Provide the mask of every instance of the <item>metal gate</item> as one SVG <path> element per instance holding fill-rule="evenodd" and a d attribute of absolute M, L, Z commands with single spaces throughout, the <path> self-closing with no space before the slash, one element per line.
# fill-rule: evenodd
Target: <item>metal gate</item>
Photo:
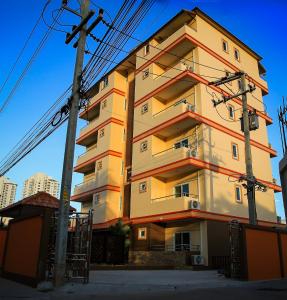
<path fill-rule="evenodd" d="M 68 240 L 67 244 L 66 267 L 66 271 L 65 276 L 67 280 L 79 279 L 86 283 L 89 281 L 90 257 L 91 248 L 92 226 L 92 210 L 88 213 L 72 213 L 69 217 Z M 57 227 L 58 214 L 55 214 L 51 219 L 49 232 L 48 251 L 48 255 L 46 269 L 46 280 L 53 280 L 54 276 L 55 255 L 55 251 Z"/>
<path fill-rule="evenodd" d="M 240 223 L 236 220 L 232 220 L 229 225 L 230 241 L 230 274 L 232 278 L 241 278 L 242 274 L 242 235 L 241 233 L 242 229 Z"/>

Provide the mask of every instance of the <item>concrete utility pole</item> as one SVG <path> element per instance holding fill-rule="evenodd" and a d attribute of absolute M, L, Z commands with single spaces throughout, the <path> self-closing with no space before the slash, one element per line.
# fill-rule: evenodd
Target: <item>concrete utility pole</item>
<path fill-rule="evenodd" d="M 215 107 L 221 103 L 225 103 L 230 100 L 237 97 L 242 96 L 243 116 L 243 128 L 245 140 L 245 156 L 246 172 L 246 176 L 242 176 L 241 181 L 245 179 L 248 184 L 244 185 L 247 189 L 248 206 L 249 214 L 249 223 L 253 225 L 257 225 L 257 218 L 255 198 L 255 189 L 256 187 L 264 192 L 266 190 L 266 186 L 256 180 L 255 176 L 253 175 L 252 158 L 251 154 L 250 135 L 250 118 L 247 101 L 247 93 L 251 92 L 256 88 L 249 85 L 248 89 L 246 86 L 246 73 L 240 71 L 222 78 L 216 81 L 208 83 L 211 85 L 218 86 L 240 78 L 240 92 L 234 95 L 228 96 L 224 96 L 222 100 L 213 101 Z M 258 129 L 257 128 L 252 128 L 252 130 Z"/>
<path fill-rule="evenodd" d="M 248 202 L 249 218 L 250 224 L 255 225 L 257 224 L 257 216 L 255 198 L 255 178 L 253 174 L 252 159 L 250 141 L 249 114 L 247 102 L 246 83 L 245 72 L 241 76 L 241 89 L 242 95 L 243 117 L 243 123 L 245 142 L 245 158 L 247 181 L 247 194 Z"/>
<path fill-rule="evenodd" d="M 72 94 L 70 111 L 67 130 L 65 151 L 62 175 L 60 198 L 60 204 L 57 228 L 57 233 L 55 255 L 55 271 L 54 282 L 55 286 L 61 286 L 64 282 L 66 266 L 66 253 L 67 247 L 68 225 L 70 204 L 71 186 L 73 170 L 74 153 L 77 122 L 79 108 L 80 98 L 81 75 L 82 71 L 84 58 L 86 39 L 86 22 L 83 21 L 88 18 L 89 12 L 90 0 L 81 0 L 81 15 L 82 21 L 80 25 L 80 36 L 78 41 L 76 59 L 73 82 Z"/>

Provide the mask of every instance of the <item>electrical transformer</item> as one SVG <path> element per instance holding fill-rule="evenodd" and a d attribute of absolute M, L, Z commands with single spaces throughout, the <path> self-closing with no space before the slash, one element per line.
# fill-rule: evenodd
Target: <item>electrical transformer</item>
<path fill-rule="evenodd" d="M 249 129 L 250 131 L 257 130 L 259 127 L 259 123 L 258 114 L 257 116 L 256 111 L 252 111 L 254 112 L 249 112 L 248 116 L 249 120 Z M 244 132 L 244 128 L 243 115 L 240 119 L 241 127 L 241 131 Z"/>

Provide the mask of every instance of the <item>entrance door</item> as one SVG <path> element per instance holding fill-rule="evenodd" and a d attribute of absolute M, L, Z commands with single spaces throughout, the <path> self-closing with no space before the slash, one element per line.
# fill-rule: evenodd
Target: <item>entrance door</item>
<path fill-rule="evenodd" d="M 191 233 L 189 232 L 177 232 L 179 233 L 175 233 L 175 238 L 174 236 L 175 244 L 175 251 L 190 251 L 191 235 Z"/>

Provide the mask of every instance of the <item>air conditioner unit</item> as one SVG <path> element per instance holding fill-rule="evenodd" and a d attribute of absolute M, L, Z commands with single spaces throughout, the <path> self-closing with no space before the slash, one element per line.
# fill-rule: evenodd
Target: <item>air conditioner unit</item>
<path fill-rule="evenodd" d="M 195 110 L 195 106 L 191 104 L 188 104 L 187 107 L 187 111 L 191 111 L 194 112 Z"/>
<path fill-rule="evenodd" d="M 192 71 L 193 72 L 194 71 L 194 67 L 191 65 L 187 65 L 186 68 L 188 71 Z"/>
<path fill-rule="evenodd" d="M 188 157 L 197 157 L 197 149 L 189 149 L 188 152 Z"/>
<path fill-rule="evenodd" d="M 204 265 L 204 257 L 200 255 L 192 255 L 192 265 Z"/>
<path fill-rule="evenodd" d="M 189 209 L 198 209 L 196 210 L 200 209 L 200 202 L 196 199 L 191 199 L 189 202 Z"/>

